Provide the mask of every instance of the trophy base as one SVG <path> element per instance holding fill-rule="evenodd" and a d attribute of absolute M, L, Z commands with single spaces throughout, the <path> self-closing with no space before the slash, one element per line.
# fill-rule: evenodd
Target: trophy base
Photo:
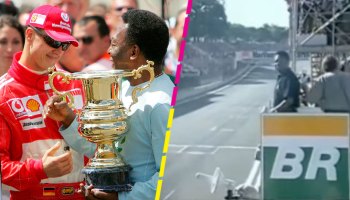
<path fill-rule="evenodd" d="M 125 167 L 103 168 L 84 168 L 82 171 L 83 175 L 84 173 L 86 178 L 86 183 L 87 185 L 91 185 L 91 184 L 96 188 L 105 192 L 112 192 L 131 191 L 132 186 L 130 180 L 129 176 L 129 172 L 132 168 L 129 166 L 123 166 Z"/>

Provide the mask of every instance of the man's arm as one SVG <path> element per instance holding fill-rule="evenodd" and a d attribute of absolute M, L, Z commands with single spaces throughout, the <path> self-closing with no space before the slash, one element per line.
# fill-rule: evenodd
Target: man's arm
<path fill-rule="evenodd" d="M 279 104 L 271 109 L 270 108 L 270 112 L 283 112 L 289 109 L 291 105 L 292 105 L 294 101 L 293 98 L 287 97 L 289 98 L 285 99 Z"/>
<path fill-rule="evenodd" d="M 10 158 L 10 149 L 11 135 L 11 131 L 7 124 L 2 115 L 0 115 L 0 138 L 1 136 L 0 144 L 1 166 L 2 178 L 2 182 L 6 189 L 17 191 L 24 190 L 28 189 L 40 183 L 41 180 L 47 178 L 47 177 L 43 169 L 43 165 L 41 161 L 42 160 L 28 159 L 23 162 L 17 161 L 12 161 Z"/>
<path fill-rule="evenodd" d="M 77 118 L 75 114 L 66 102 L 62 101 L 62 98 L 58 96 L 51 96 L 45 105 L 44 110 L 44 116 L 49 117 L 54 120 L 61 122 L 62 125 L 59 130 L 61 135 L 69 146 L 76 151 L 90 158 L 94 156 L 94 153 L 96 149 L 97 145 L 88 141 L 79 134 Z"/>
<path fill-rule="evenodd" d="M 159 176 L 160 163 L 162 158 L 165 135 L 167 122 L 170 108 L 170 105 L 166 104 L 158 104 L 153 110 L 150 117 L 151 122 L 152 142 L 152 149 L 156 164 L 156 173 L 148 180 L 144 182 L 136 182 L 132 189 L 132 191 L 128 192 L 120 192 L 118 196 L 120 200 L 131 200 L 150 199 L 154 199 L 155 197 L 156 188 Z"/>
<path fill-rule="evenodd" d="M 62 125 L 59 130 L 60 133 L 68 145 L 73 149 L 78 152 L 83 154 L 88 157 L 91 158 L 93 157 L 97 146 L 95 143 L 90 142 L 80 135 L 79 131 L 78 130 L 78 123 L 77 119 L 78 118 L 74 119 L 72 123 L 67 127 L 66 128 Z"/>
<path fill-rule="evenodd" d="M 295 103 L 294 96 L 299 94 L 300 87 L 297 87 L 297 85 L 293 85 L 292 81 L 289 79 L 288 79 L 285 84 L 283 90 L 284 88 L 283 95 L 283 101 L 282 101 L 276 106 L 271 109 L 270 108 L 270 112 L 281 112 L 288 111 L 293 104 Z M 299 83 L 294 83 L 297 84 Z"/>
<path fill-rule="evenodd" d="M 50 177 L 58 177 L 62 176 L 71 172 L 73 165 L 72 157 L 70 152 L 57 156 L 53 156 L 60 146 L 60 143 L 58 143 L 46 151 L 42 159 L 37 159 L 29 158 L 23 161 L 13 160 L 11 158 L 11 153 L 15 153 L 10 151 L 11 139 L 13 139 L 11 136 L 11 130 L 8 125 L 3 115 L 0 114 L 0 148 L 1 162 L 2 182 L 8 190 L 19 191 L 26 190 L 39 184 L 41 180 Z"/>
<path fill-rule="evenodd" d="M 286 100 L 283 100 L 281 103 L 274 107 L 269 110 L 269 112 L 280 112 L 280 111 L 282 107 L 286 107 L 287 103 Z"/>

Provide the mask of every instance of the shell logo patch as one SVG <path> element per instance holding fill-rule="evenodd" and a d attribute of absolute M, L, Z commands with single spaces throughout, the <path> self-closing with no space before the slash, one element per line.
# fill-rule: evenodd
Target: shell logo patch
<path fill-rule="evenodd" d="M 42 104 L 40 99 L 38 95 L 33 95 L 35 96 L 29 96 L 20 98 L 16 98 L 10 99 L 7 103 L 13 114 L 16 119 L 22 119 L 26 117 L 29 117 L 42 116 L 43 105 Z"/>
<path fill-rule="evenodd" d="M 29 101 L 28 99 L 26 106 L 31 112 L 35 112 L 39 111 L 40 105 L 35 99 L 30 99 Z"/>

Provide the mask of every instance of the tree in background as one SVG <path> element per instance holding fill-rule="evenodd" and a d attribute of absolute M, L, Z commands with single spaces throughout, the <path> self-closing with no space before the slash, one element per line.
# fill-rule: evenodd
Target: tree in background
<path fill-rule="evenodd" d="M 258 28 L 252 27 L 246 27 L 240 24 L 229 24 L 229 26 L 226 39 L 230 41 L 237 42 L 262 42 L 260 43 L 268 42 L 272 42 L 279 43 L 287 40 L 288 36 L 288 28 L 279 26 L 273 25 L 264 24 L 263 26 Z"/>
<path fill-rule="evenodd" d="M 191 15 L 191 25 L 189 29 L 189 36 L 193 38 L 197 42 L 201 37 L 205 40 L 212 40 L 223 39 L 226 34 L 227 28 L 228 26 L 227 19 L 223 5 L 217 0 L 196 0 L 193 5 Z"/>
<path fill-rule="evenodd" d="M 255 42 L 259 43 L 270 42 L 279 43 L 287 40 L 288 36 L 288 28 L 278 26 L 274 25 L 265 24 L 261 27 L 257 28 L 253 27 L 246 27 L 240 24 L 232 24 L 227 21 L 227 19 L 224 6 L 221 0 L 195 0 L 193 4 L 191 15 L 191 24 L 189 28 L 189 37 L 194 41 L 199 41 L 200 38 L 203 41 L 215 41 L 222 40 L 234 42 Z"/>

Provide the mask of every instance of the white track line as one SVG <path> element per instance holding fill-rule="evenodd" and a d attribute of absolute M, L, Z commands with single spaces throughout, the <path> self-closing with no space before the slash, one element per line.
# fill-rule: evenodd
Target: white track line
<path fill-rule="evenodd" d="M 186 145 L 185 146 L 181 148 L 181 149 L 176 152 L 178 154 L 180 154 L 184 151 L 190 146 Z"/>
<path fill-rule="evenodd" d="M 209 130 L 212 132 L 216 131 L 218 127 L 216 126 L 213 127 Z"/>
<path fill-rule="evenodd" d="M 219 132 L 227 132 L 231 133 L 235 132 L 235 129 L 224 128 L 219 130 L 221 131 Z"/>
<path fill-rule="evenodd" d="M 169 192 L 163 199 L 164 200 L 168 200 L 175 192 L 175 190 L 173 190 Z"/>
<path fill-rule="evenodd" d="M 172 148 L 180 148 L 179 150 L 172 152 L 171 149 L 168 153 L 182 154 L 201 155 L 212 155 L 216 154 L 219 150 L 225 150 L 229 149 L 236 150 L 252 150 L 256 151 L 257 147 L 255 146 L 224 146 L 204 145 L 176 145 L 170 144 L 169 147 Z M 190 148 L 197 148 L 196 150 L 192 151 L 185 151 Z M 208 151 L 208 150 L 212 149 L 212 151 Z"/>
<path fill-rule="evenodd" d="M 208 94 L 213 94 L 214 92 L 218 92 L 224 89 L 225 89 L 231 85 L 236 83 L 239 81 L 240 81 L 246 77 L 250 73 L 258 67 L 258 65 L 254 66 L 253 66 L 248 69 L 246 70 L 248 71 L 243 72 L 243 75 L 239 76 L 239 74 L 236 74 L 237 77 L 239 77 L 238 79 L 227 82 L 226 85 L 224 85 L 218 89 L 217 89 L 214 91 L 203 91 L 202 94 L 197 94 L 193 96 L 189 96 L 177 102 L 177 106 L 199 99 L 207 95 Z M 211 85 L 213 84 L 208 84 L 205 86 Z M 261 67 L 260 65 L 259 67 Z M 201 87 L 200 85 L 199 87 Z M 197 88 L 198 90 L 198 87 Z"/>

